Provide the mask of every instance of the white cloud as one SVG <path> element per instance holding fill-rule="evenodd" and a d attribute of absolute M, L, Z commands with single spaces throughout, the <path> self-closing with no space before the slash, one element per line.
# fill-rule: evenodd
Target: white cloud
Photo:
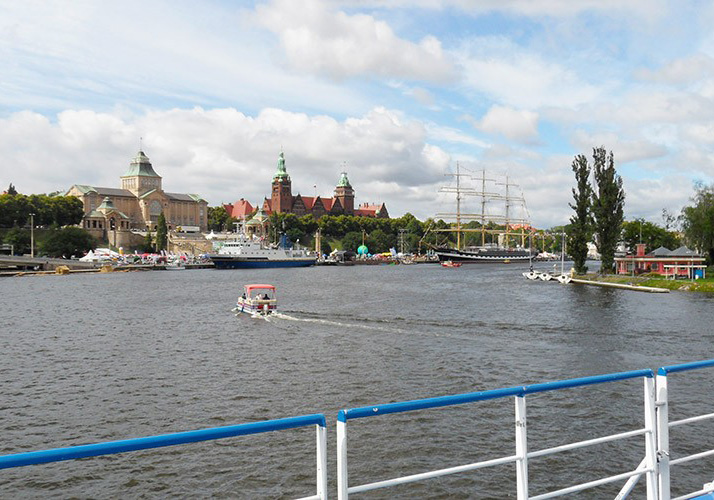
<path fill-rule="evenodd" d="M 342 170 L 346 168 L 358 202 L 385 202 L 391 214 L 396 215 L 409 211 L 423 217 L 431 215 L 429 206 L 413 206 L 411 199 L 432 194 L 434 184 L 442 179 L 451 157 L 441 149 L 426 142 L 426 132 L 423 126 L 385 108 L 377 108 L 360 117 L 338 121 L 330 117 L 289 112 L 278 109 L 266 109 L 252 118 L 232 108 L 208 110 L 196 108 L 151 112 L 127 118 L 112 114 L 89 111 L 66 111 L 59 114 L 55 123 L 34 112 L 21 112 L 0 120 L 0 154 L 12 169 L 4 169 L 0 183 L 7 185 L 11 182 L 24 194 L 68 189 L 73 183 L 119 188 L 119 180 L 139 146 L 139 137 L 143 135 L 143 145 L 167 191 L 197 193 L 214 205 L 243 197 L 256 204 L 270 193 L 270 183 L 281 147 L 285 152 L 288 171 L 293 181 L 293 192 L 311 196 L 315 193 L 331 196 Z"/>
<path fill-rule="evenodd" d="M 534 17 L 570 17 L 587 12 L 601 12 L 609 15 L 621 13 L 634 14 L 638 15 L 640 19 L 649 19 L 662 16 L 666 10 L 667 2 L 663 0 L 631 0 L 624 2 L 617 0 L 541 0 L 537 2 L 530 0 L 338 0 L 339 4 L 365 7 L 370 6 L 385 8 L 407 8 L 444 9 L 451 7 L 455 7 L 464 11 L 476 13 L 501 12 Z"/>
<path fill-rule="evenodd" d="M 279 35 L 286 60 L 295 69 L 309 73 L 324 75 L 337 79 L 359 76 L 395 77 L 404 79 L 443 82 L 453 79 L 455 75 L 454 67 L 443 52 L 440 41 L 432 36 L 426 36 L 418 44 L 398 37 L 387 23 L 366 14 L 349 15 L 344 12 L 331 10 L 329 4 L 321 0 L 308 0 L 300 2 L 289 0 L 275 0 L 271 3 L 256 7 L 256 17 L 263 26 Z"/>
<path fill-rule="evenodd" d="M 616 163 L 625 163 L 649 159 L 659 158 L 665 156 L 668 152 L 666 148 L 661 145 L 643 139 L 637 140 L 632 140 L 624 139 L 619 135 L 613 132 L 605 132 L 591 133 L 581 130 L 577 130 L 573 135 L 573 142 L 577 149 L 587 156 L 589 156 L 593 147 L 604 147 L 609 151 L 613 151 Z"/>
<path fill-rule="evenodd" d="M 508 107 L 493 105 L 481 119 L 474 124 L 478 129 L 491 134 L 500 134 L 510 139 L 520 142 L 527 142 L 531 141 L 538 136 L 538 114 L 534 112 L 525 110 L 516 110 Z"/>
<path fill-rule="evenodd" d="M 199 16 L 194 8 L 179 8 L 175 3 L 159 0 L 150 3 L 131 0 L 118 3 L 77 0 L 71 6 L 30 0 L 0 4 L 0 57 L 6 69 L 0 82 L 0 109 L 16 110 L 27 109 L 54 113 L 70 108 L 108 111 L 119 105 L 135 109 L 203 106 L 208 107 L 238 105 L 256 110 L 271 106 L 288 107 L 299 103 L 302 109 L 311 108 L 323 112 L 360 113 L 373 106 L 353 89 L 293 73 L 272 63 L 269 50 L 272 36 L 247 21 L 247 12 L 230 4 L 210 3 L 202 4 Z"/>
<path fill-rule="evenodd" d="M 463 144 L 475 146 L 479 148 L 487 148 L 491 146 L 488 142 L 482 140 L 459 129 L 451 127 L 443 126 L 434 123 L 430 123 L 426 126 L 428 132 L 429 138 L 438 141 L 442 141 L 457 144 Z"/>
<path fill-rule="evenodd" d="M 589 102 L 597 98 L 601 91 L 596 87 L 582 80 L 576 72 L 554 61 L 547 60 L 539 54 L 521 47 L 502 37 L 478 37 L 470 40 L 457 52 L 459 64 L 463 69 L 465 82 L 468 86 L 465 91 L 475 91 L 484 94 L 497 102 L 518 108 L 537 109 L 543 106 L 572 107 Z"/>
<path fill-rule="evenodd" d="M 662 67 L 655 70 L 643 68 L 635 71 L 635 76 L 642 80 L 668 84 L 687 84 L 699 82 L 702 78 L 714 76 L 714 59 L 704 54 L 696 54 L 682 58 L 673 60 L 669 62 Z"/>

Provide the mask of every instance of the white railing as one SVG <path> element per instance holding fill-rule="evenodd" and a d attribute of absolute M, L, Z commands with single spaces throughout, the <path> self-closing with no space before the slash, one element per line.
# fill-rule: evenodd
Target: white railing
<path fill-rule="evenodd" d="M 634 486 L 638 478 L 645 474 L 647 482 L 647 500 L 657 500 L 656 455 L 655 398 L 654 373 L 651 369 L 626 372 L 481 392 L 364 407 L 339 411 L 337 429 L 338 500 L 346 500 L 350 494 L 374 490 L 451 474 L 511 463 L 516 463 L 516 490 L 518 500 L 532 499 L 536 500 L 552 498 L 619 481 L 628 480 L 618 496 L 624 498 Z M 504 457 L 355 486 L 348 485 L 347 436 L 347 424 L 349 420 L 476 402 L 513 396 L 515 400 L 515 454 Z M 644 428 L 530 452 L 528 451 L 527 434 L 526 395 L 597 384 L 608 383 L 641 377 L 644 382 Z M 529 460 L 561 452 L 644 435 L 644 459 L 635 469 L 597 480 L 583 483 L 531 497 L 528 484 L 528 468 Z"/>
<path fill-rule="evenodd" d="M 657 452 L 659 464 L 658 479 L 660 496 L 660 500 L 670 500 L 670 466 L 682 464 L 714 455 L 714 449 L 674 459 L 670 455 L 670 446 L 669 429 L 676 426 L 690 424 L 714 418 L 714 413 L 701 415 L 674 421 L 669 421 L 668 373 L 687 372 L 698 369 L 714 367 L 714 360 L 703 361 L 662 367 L 657 371 L 656 384 L 657 389 L 656 402 L 657 441 L 658 443 Z M 696 497 L 714 491 L 714 481 L 704 485 L 702 489 L 683 496 L 678 497 L 674 500 L 682 500 Z M 710 472 L 709 481 L 711 481 L 714 472 Z"/>
<path fill-rule="evenodd" d="M 511 463 L 516 466 L 516 491 L 518 500 L 539 500 L 561 496 L 620 481 L 626 482 L 615 498 L 619 500 L 627 498 L 641 477 L 646 477 L 646 496 L 648 500 L 671 500 L 670 476 L 672 466 L 688 463 L 714 455 L 714 449 L 676 458 L 670 458 L 670 428 L 714 419 L 714 412 L 669 422 L 668 374 L 714 367 L 714 360 L 697 362 L 663 367 L 658 370 L 656 379 L 652 370 L 640 370 L 479 392 L 340 410 L 337 420 L 337 477 L 338 499 L 345 500 L 352 494 Z M 471 403 L 513 396 L 515 403 L 515 419 L 514 454 L 488 460 L 353 486 L 348 485 L 347 434 L 347 421 L 356 419 Z M 534 451 L 528 450 L 527 414 L 526 397 L 539 393 L 620 381 L 641 378 L 644 384 L 644 427 L 619 433 Z M 202 441 L 309 426 L 316 427 L 316 494 L 306 498 L 327 500 L 326 422 L 322 413 L 261 422 L 64 448 L 54 449 L 0 456 L 0 469 L 16 467 Z M 533 496 L 529 492 L 528 461 L 549 455 L 640 436 L 644 438 L 643 458 L 637 467 L 608 477 Z M 683 500 L 714 492 L 713 471 L 702 488 L 673 500 Z"/>

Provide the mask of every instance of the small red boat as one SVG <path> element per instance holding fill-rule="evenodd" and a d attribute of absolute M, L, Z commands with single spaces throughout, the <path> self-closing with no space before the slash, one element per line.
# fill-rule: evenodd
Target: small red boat
<path fill-rule="evenodd" d="M 463 264 L 460 262 L 456 262 L 449 260 L 445 261 L 442 261 L 441 264 L 444 267 L 452 267 L 457 268 L 455 267 L 459 267 Z"/>

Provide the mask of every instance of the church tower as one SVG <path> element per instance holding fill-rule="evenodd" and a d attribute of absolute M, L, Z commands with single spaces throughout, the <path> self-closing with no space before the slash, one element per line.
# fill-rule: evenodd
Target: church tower
<path fill-rule="evenodd" d="M 277 172 L 273 176 L 271 200 L 271 208 L 273 213 L 290 212 L 292 211 L 293 198 L 291 190 L 291 180 L 286 171 L 284 153 L 281 151 L 279 156 Z"/>
<path fill-rule="evenodd" d="M 354 191 L 347 177 L 347 172 L 342 172 L 341 178 L 336 187 L 334 193 L 334 197 L 340 201 L 346 215 L 354 215 Z"/>
<path fill-rule="evenodd" d="M 127 171 L 121 178 L 121 184 L 122 188 L 130 191 L 136 196 L 140 196 L 151 190 L 162 191 L 162 179 L 154 170 L 148 158 L 143 151 L 139 151 L 131 162 Z"/>

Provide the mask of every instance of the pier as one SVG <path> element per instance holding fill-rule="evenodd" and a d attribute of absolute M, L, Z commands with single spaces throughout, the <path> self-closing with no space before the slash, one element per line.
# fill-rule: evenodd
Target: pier
<path fill-rule="evenodd" d="M 616 283 L 596 281 L 572 278 L 571 281 L 573 283 L 596 286 L 623 289 L 651 293 L 669 293 L 670 290 L 665 288 L 642 286 L 631 284 Z"/>

